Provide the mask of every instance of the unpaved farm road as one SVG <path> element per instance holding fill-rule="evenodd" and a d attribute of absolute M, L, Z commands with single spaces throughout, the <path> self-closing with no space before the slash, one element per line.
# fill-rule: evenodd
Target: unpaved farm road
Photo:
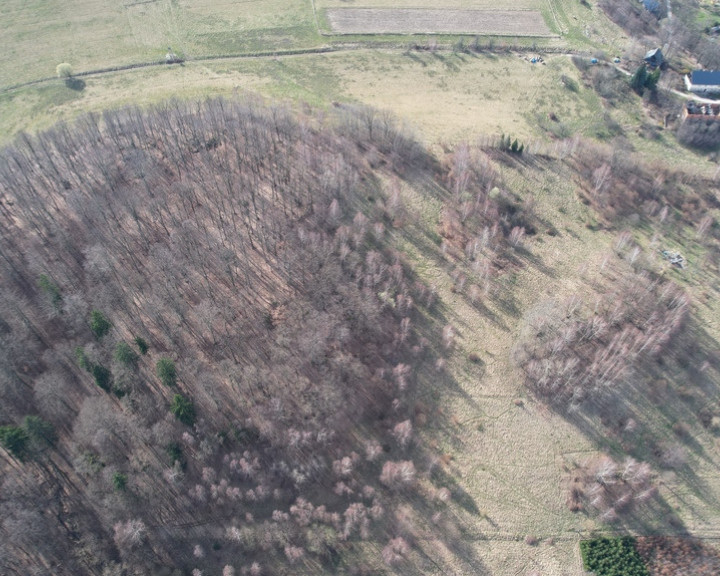
<path fill-rule="evenodd" d="M 246 54 L 226 55 L 218 55 L 194 58 L 188 58 L 186 62 L 208 62 L 235 59 L 239 60 L 248 59 L 275 58 L 303 55 L 322 54 L 335 52 L 378 49 L 363 44 L 350 43 L 306 49 L 262 52 Z M 142 68 L 159 67 L 182 66 L 184 62 L 168 64 L 164 61 L 151 61 L 85 71 L 76 73 L 74 77 L 88 77 L 102 75 Z M 0 93 L 5 93 L 31 86 L 44 84 L 58 81 L 58 77 L 46 77 L 6 87 L 0 87 Z M 720 101 L 701 97 L 674 89 L 660 88 L 683 99 L 692 100 L 703 103 L 717 103 Z M 576 56 L 586 56 L 588 55 L 578 51 L 557 52 L 551 51 L 552 55 L 571 57 Z M 617 64 L 606 63 L 598 65 L 612 66 L 626 76 L 632 76 L 631 72 Z M 406 51 L 408 47 L 396 47 L 397 51 Z M 437 51 L 448 51 L 451 49 L 437 47 Z M 392 47 L 382 46 L 382 50 L 392 50 Z M 494 53 L 493 49 L 484 49 L 483 52 Z M 544 53 L 543 49 L 536 49 L 532 52 Z"/>

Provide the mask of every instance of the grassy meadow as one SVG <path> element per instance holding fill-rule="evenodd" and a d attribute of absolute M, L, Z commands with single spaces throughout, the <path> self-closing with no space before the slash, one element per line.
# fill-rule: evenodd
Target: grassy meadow
<path fill-rule="evenodd" d="M 68 3 L 49 0 L 9 0 L 0 7 L 4 33 L 0 41 L 0 47 L 5 55 L 0 66 L 0 88 L 54 76 L 56 65 L 61 62 L 70 62 L 77 72 L 102 68 L 163 60 L 169 46 L 177 54 L 187 58 L 244 53 L 272 49 L 308 48 L 320 44 L 310 3 L 303 0 L 278 0 L 242 2 L 180 2 L 175 0 L 117 3 L 106 0 L 72 0 Z"/>
<path fill-rule="evenodd" d="M 464 548 L 450 549 L 432 535 L 438 526 L 422 526 L 414 558 L 418 574 L 579 576 L 583 573 L 578 546 L 580 538 L 605 528 L 596 520 L 568 510 L 566 482 L 574 467 L 602 451 L 619 454 L 619 440 L 602 437 L 600 424 L 590 417 L 583 428 L 533 399 L 523 386 L 523 373 L 509 361 L 524 315 L 543 299 L 593 293 L 620 230 L 628 228 L 649 255 L 667 246 L 684 251 L 691 263 L 687 270 L 663 269 L 692 295 L 694 323 L 708 349 L 720 350 L 720 277 L 717 268 L 702 265 L 711 249 L 690 227 L 669 227 L 651 220 L 597 224 L 598 217 L 577 196 L 578 181 L 556 151 L 560 141 L 577 135 L 610 143 L 618 129 L 628 142 L 630 156 L 691 168 L 692 173 L 714 175 L 717 165 L 709 159 L 679 146 L 670 132 L 650 141 L 635 129 L 639 122 L 648 122 L 641 100 L 632 96 L 617 107 L 608 109 L 565 54 L 547 55 L 544 64 L 530 64 L 525 53 L 408 50 L 406 37 L 342 38 L 343 45 L 329 33 L 324 10 L 343 7 L 387 7 L 387 0 L 279 0 L 232 2 L 165 0 L 119 4 L 103 0 L 5 0 L 0 7 L 4 31 L 0 41 L 0 142 L 7 143 L 21 131 L 35 132 L 86 113 L 132 104 L 149 105 L 171 98 L 189 99 L 249 92 L 296 106 L 330 107 L 345 103 L 362 103 L 393 112 L 418 139 L 440 155 L 459 143 L 507 134 L 540 154 L 518 162 L 497 163 L 503 186 L 526 198 L 532 196 L 540 219 L 558 230 L 554 234 L 541 230 L 526 242 L 519 268 L 497 278 L 497 290 L 478 308 L 454 291 L 452 272 L 463 264 L 427 238 L 434 235 L 443 210 L 433 182 L 412 182 L 402 187 L 402 197 L 412 217 L 407 225 L 392 231 L 393 241 L 406 256 L 422 280 L 437 290 L 441 317 L 427 319 L 436 329 L 450 323 L 457 330 L 457 342 L 444 372 L 420 375 L 418 406 L 440 405 L 442 414 L 428 415 L 428 425 L 417 429 L 424 440 L 447 457 L 441 466 L 462 496 L 450 505 L 462 529 Z M 669 366 L 670 404 L 655 404 L 635 390 L 627 391 L 638 407 L 644 429 L 672 441 L 674 422 L 688 418 L 692 440 L 687 442 L 688 465 L 679 470 L 660 470 L 660 495 L 689 532 L 715 538 L 720 525 L 720 439 L 688 417 L 702 399 L 689 378 L 701 379 L 705 390 L 720 391 L 720 373 L 715 365 L 697 374 L 693 367 Z M 609 55 L 620 52 L 627 38 L 600 15 L 599 7 L 566 0 L 522 0 L 511 5 L 513 9 L 539 10 L 557 39 L 542 42 L 591 54 L 602 49 Z M 162 60 L 168 47 L 190 59 L 182 65 L 151 67 L 85 76 L 82 90 L 73 90 L 58 79 L 13 89 L 6 88 L 54 76 L 57 63 L 68 61 L 78 71 Z M 336 52 L 201 60 L 209 56 L 310 49 L 336 44 Z M 461 9 L 509 9 L 510 5 L 484 0 L 451 0 L 442 6 Z M 672 530 L 659 515 L 625 527 L 631 530 Z M 428 0 L 399 0 L 392 7 L 435 7 Z M 650 256 L 658 271 L 664 265 L 659 257 Z M 481 42 L 498 46 L 502 41 L 483 38 Z M 420 36 L 417 43 L 431 42 L 431 36 Z M 459 38 L 441 37 L 450 46 Z M 578 89 L 567 88 L 569 77 Z"/>
<path fill-rule="evenodd" d="M 325 10 L 356 5 L 330 0 L 310 0 L 225 2 L 166 0 L 152 0 L 117 4 L 104 0 L 72 0 L 62 3 L 55 0 L 7 0 L 0 8 L 4 31 L 0 45 L 5 56 L 0 64 L 0 90 L 55 76 L 56 64 L 69 62 L 77 73 L 112 67 L 162 61 L 169 48 L 182 57 L 191 59 L 292 50 L 306 50 L 339 43 L 386 44 L 408 44 L 408 35 L 362 35 L 334 36 L 328 26 Z M 616 28 L 599 18 L 597 7 L 585 6 L 566 0 L 524 0 L 520 3 L 504 4 L 490 3 L 486 0 L 467 2 L 451 2 L 445 8 L 492 10 L 534 10 L 542 12 L 545 23 L 555 36 L 551 38 L 511 38 L 495 42 L 488 36 L 478 38 L 481 44 L 493 45 L 503 43 L 578 48 L 606 47 L 623 41 L 622 35 Z M 459 37 L 412 35 L 412 42 L 453 44 Z M 392 7 L 435 7 L 429 2 L 393 3 Z M 386 0 L 374 0 L 361 5 L 370 8 L 390 7 Z"/>
<path fill-rule="evenodd" d="M 236 59 L 125 71 L 87 78 L 83 91 L 74 91 L 57 80 L 38 86 L 0 94 L 0 103 L 8 113 L 0 117 L 0 128 L 8 137 L 20 130 L 35 130 L 49 125 L 59 118 L 67 120 L 84 112 L 136 102 L 148 104 L 172 97 L 188 98 L 250 90 L 277 99 L 328 107 L 333 101 L 360 102 L 393 111 L 427 144 L 448 143 L 475 139 L 478 135 L 507 133 L 522 139 L 544 138 L 547 133 L 543 126 L 564 131 L 564 135 L 592 135 L 601 128 L 601 103 L 591 90 L 570 91 L 562 85 L 561 76 L 568 75 L 579 81 L 577 71 L 566 56 L 549 57 L 547 65 L 536 65 L 517 55 L 503 55 L 358 49 L 334 53 L 250 59 Z M 548 126 L 547 115 L 555 110 L 562 125 Z"/>

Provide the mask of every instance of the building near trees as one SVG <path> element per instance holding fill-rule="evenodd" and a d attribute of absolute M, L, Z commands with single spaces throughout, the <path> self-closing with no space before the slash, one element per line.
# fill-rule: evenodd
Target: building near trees
<path fill-rule="evenodd" d="M 697 70 L 685 76 L 685 83 L 688 91 L 698 94 L 720 94 L 720 71 L 716 70 Z"/>
<path fill-rule="evenodd" d="M 664 57 L 660 48 L 656 48 L 646 52 L 644 57 L 644 61 L 649 67 L 656 68 L 661 66 L 664 62 Z"/>

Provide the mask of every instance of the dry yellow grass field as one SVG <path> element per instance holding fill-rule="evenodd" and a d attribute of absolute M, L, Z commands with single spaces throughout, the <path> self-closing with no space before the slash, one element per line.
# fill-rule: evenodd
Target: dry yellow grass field
<path fill-rule="evenodd" d="M 363 49 L 324 54 L 229 60 L 125 71 L 85 78 L 86 88 L 80 93 L 67 89 L 59 79 L 41 86 L 0 94 L 0 104 L 7 113 L 0 118 L 0 127 L 7 138 L 20 130 L 31 130 L 48 125 L 56 118 L 69 119 L 84 112 L 136 102 L 146 104 L 175 96 L 184 98 L 246 90 L 257 91 L 270 97 L 327 106 L 333 100 L 361 102 L 395 112 L 427 144 L 472 140 L 479 135 L 507 133 L 525 139 L 543 135 L 536 123 L 536 114 L 545 114 L 560 102 L 574 128 L 581 130 L 592 124 L 599 108 L 598 99 L 589 92 L 578 97 L 563 88 L 559 77 L 564 74 L 577 77 L 577 72 L 565 56 L 550 57 L 546 66 L 531 64 L 519 54 L 502 56 L 455 54 L 449 52 L 423 53 Z"/>
<path fill-rule="evenodd" d="M 557 235 L 539 234 L 528 242 L 532 256 L 522 269 L 499 281 L 498 294 L 483 301 L 487 312 L 469 304 L 466 297 L 455 292 L 450 272 L 458 264 L 452 257 L 420 251 L 412 229 L 398 233 L 401 248 L 410 255 L 425 282 L 436 287 L 447 322 L 457 330 L 457 343 L 448 360 L 448 376 L 423 377 L 426 394 L 440 396 L 447 428 L 425 430 L 429 442 L 438 442 L 438 451 L 451 457 L 448 469 L 477 509 L 460 501 L 453 504 L 450 517 L 458 521 L 481 562 L 463 561 L 457 550 L 447 551 L 435 541 L 427 542 L 426 554 L 444 550 L 436 558 L 440 567 L 435 573 L 518 575 L 581 576 L 583 572 L 577 546 L 578 540 L 606 527 L 594 519 L 567 509 L 567 481 L 573 468 L 599 454 L 597 444 L 569 422 L 529 396 L 523 386 L 523 374 L 509 361 L 523 315 L 543 300 L 587 294 L 594 280 L 601 277 L 614 250 L 614 233 L 590 231 L 584 224 L 594 218 L 588 208 L 579 202 L 568 173 L 543 174 L 542 170 L 520 168 L 505 172 L 508 188 L 533 193 L 540 218 L 563 226 Z M 693 535 L 714 539 L 720 534 L 720 483 L 714 471 L 720 462 L 719 440 L 689 417 L 693 437 L 700 447 L 690 456 L 694 479 L 689 479 L 686 472 L 658 470 L 661 497 Z M 438 221 L 440 206 L 415 190 L 405 189 L 407 205 L 415 207 L 424 226 Z M 659 436 L 667 433 L 668 421 L 640 393 L 629 398 Z M 715 281 L 711 297 L 701 296 L 708 286 L 691 270 L 683 283 L 695 298 L 716 303 L 720 285 Z M 712 309 L 699 314 L 700 322 L 718 343 L 720 336 L 715 304 Z M 668 532 L 667 518 L 651 516 L 643 518 L 646 528 Z M 479 363 L 469 361 L 470 353 L 480 357 Z M 528 536 L 538 539 L 537 543 L 525 541 Z M 718 387 L 718 374 L 710 376 Z"/>
<path fill-rule="evenodd" d="M 605 131 L 601 101 L 592 89 L 583 87 L 578 72 L 566 55 L 546 56 L 546 65 L 530 64 L 528 54 L 470 54 L 446 51 L 383 50 L 360 48 L 329 53 L 276 57 L 226 59 L 206 62 L 188 62 L 181 66 L 145 68 L 83 78 L 87 86 L 81 91 L 70 90 L 59 80 L 0 94 L 0 137 L 6 141 L 20 130 L 34 130 L 51 125 L 57 119 L 68 120 L 86 111 L 96 111 L 135 102 L 145 105 L 171 97 L 188 98 L 250 90 L 277 99 L 328 107 L 332 101 L 362 102 L 394 112 L 426 145 L 451 144 L 464 140 L 474 141 L 478 136 L 508 134 L 526 142 L 548 139 L 547 128 L 562 128 L 566 135 L 594 136 Z M 712 175 L 717 167 L 711 161 L 677 145 L 672 136 L 655 140 L 642 139 L 633 128 L 643 117 L 642 104 L 627 102 L 611 112 L 616 121 L 627 128 L 624 136 L 644 156 Z M 577 94 L 562 86 L 562 76 L 572 78 L 581 85 Z M 560 120 L 557 124 L 548 120 L 551 113 Z"/>
<path fill-rule="evenodd" d="M 604 130 L 603 109 L 600 100 L 592 89 L 583 87 L 576 93 L 564 88 L 561 78 L 566 75 L 581 84 L 579 73 L 566 55 L 546 56 L 546 65 L 530 64 L 527 54 L 503 55 L 368 49 L 364 48 L 329 53 L 276 57 L 242 58 L 203 62 L 188 62 L 181 66 L 143 68 L 86 77 L 84 91 L 73 91 L 58 80 L 22 89 L 0 92 L 0 140 L 7 142 L 19 131 L 32 131 L 48 127 L 58 119 L 70 120 L 83 113 L 135 103 L 147 105 L 172 97 L 189 98 L 231 94 L 246 90 L 293 103 L 306 102 L 316 106 L 330 106 L 332 101 L 361 102 L 394 112 L 428 146 L 451 145 L 464 140 L 473 142 L 479 137 L 504 133 L 528 143 L 548 141 L 547 125 L 553 128 L 560 124 L 547 121 L 550 114 L 556 115 L 568 135 L 594 136 Z M 718 168 L 710 159 L 678 146 L 672 136 L 654 140 L 642 139 L 633 128 L 625 131 L 625 136 L 644 158 L 709 175 L 714 175 Z M 641 121 L 643 113 L 639 100 L 611 112 L 621 125 L 631 127 Z"/>

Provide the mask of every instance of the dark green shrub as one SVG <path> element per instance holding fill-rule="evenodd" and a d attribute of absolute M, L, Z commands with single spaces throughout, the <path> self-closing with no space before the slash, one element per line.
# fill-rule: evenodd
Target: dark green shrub
<path fill-rule="evenodd" d="M 53 445 L 57 441 L 57 436 L 53 426 L 39 417 L 35 416 L 25 416 L 23 423 L 23 427 L 29 439 L 36 447 L 41 448 L 45 446 Z"/>
<path fill-rule="evenodd" d="M 648 569 L 637 551 L 635 547 L 635 539 L 631 537 L 623 537 L 621 538 L 599 538 L 580 542 L 580 548 L 585 570 L 592 572 L 597 576 L 649 576 Z"/>
<path fill-rule="evenodd" d="M 503 133 L 500 138 L 500 149 L 511 153 L 521 155 L 524 149 L 524 144 L 522 144 L 516 139 L 518 138 L 513 139 L 509 136 L 505 136 Z"/>
<path fill-rule="evenodd" d="M 184 469 L 186 464 L 182 448 L 177 442 L 172 442 L 166 446 L 166 452 L 170 460 L 171 465 L 175 465 L 175 462 L 179 462 L 182 469 Z"/>
<path fill-rule="evenodd" d="M 124 365 L 130 367 L 136 367 L 139 358 L 137 353 L 126 342 L 122 341 L 117 343 L 114 354 L 115 360 Z"/>
<path fill-rule="evenodd" d="M 110 391 L 111 371 L 99 364 L 92 366 L 91 371 L 94 378 L 96 384 L 102 389 L 106 391 Z"/>
<path fill-rule="evenodd" d="M 635 72 L 632 76 L 630 80 L 630 86 L 638 95 L 642 95 L 644 91 L 646 83 L 647 77 L 647 70 L 644 63 L 637 68 Z"/>
<path fill-rule="evenodd" d="M 652 72 L 647 75 L 645 82 L 645 87 L 653 92 L 657 89 L 657 85 L 659 81 L 661 72 L 659 68 Z"/>
<path fill-rule="evenodd" d="M 170 409 L 172 413 L 176 416 L 176 418 L 186 425 L 190 426 L 194 425 L 196 417 L 194 406 L 191 400 L 188 399 L 177 393 L 173 398 L 173 399 Z"/>
<path fill-rule="evenodd" d="M 95 454 L 90 452 L 85 452 L 82 457 L 82 462 L 84 473 L 88 475 L 92 475 L 96 474 L 100 471 L 105 467 L 105 463 L 101 461 L 99 457 Z"/>
<path fill-rule="evenodd" d="M 173 387 L 176 385 L 177 379 L 176 369 L 173 361 L 168 358 L 161 358 L 156 365 L 156 371 L 157 375 L 166 386 Z"/>
<path fill-rule="evenodd" d="M 46 276 L 47 275 L 41 274 L 38 280 L 38 285 L 48 297 L 55 308 L 59 310 L 62 304 L 62 296 L 59 287 Z"/>
<path fill-rule="evenodd" d="M 107 318 L 98 310 L 91 310 L 90 327 L 96 338 L 100 339 L 108 333 L 111 327 L 111 324 Z"/>
<path fill-rule="evenodd" d="M 0 427 L 0 444 L 14 456 L 20 460 L 23 460 L 27 453 L 28 435 L 22 428 L 10 425 Z"/>
<path fill-rule="evenodd" d="M 630 86 L 637 94 L 642 96 L 646 88 L 651 91 L 655 91 L 660 78 L 661 73 L 659 68 L 649 73 L 644 65 L 640 65 L 630 79 Z"/>
<path fill-rule="evenodd" d="M 116 491 L 125 491 L 127 484 L 127 475 L 117 472 L 113 474 L 112 479 L 113 486 Z"/>
<path fill-rule="evenodd" d="M 134 341 L 142 355 L 146 355 L 149 349 L 149 346 L 147 342 L 141 337 L 138 336 L 134 338 Z"/>
<path fill-rule="evenodd" d="M 112 392 L 116 397 L 120 399 L 124 397 L 128 394 L 128 390 L 126 388 L 116 385 L 118 384 L 113 384 L 112 388 Z"/>
<path fill-rule="evenodd" d="M 75 347 L 75 355 L 76 361 L 79 367 L 89 372 L 93 371 L 92 370 L 92 364 L 87 357 L 83 348 L 81 347 Z"/>

